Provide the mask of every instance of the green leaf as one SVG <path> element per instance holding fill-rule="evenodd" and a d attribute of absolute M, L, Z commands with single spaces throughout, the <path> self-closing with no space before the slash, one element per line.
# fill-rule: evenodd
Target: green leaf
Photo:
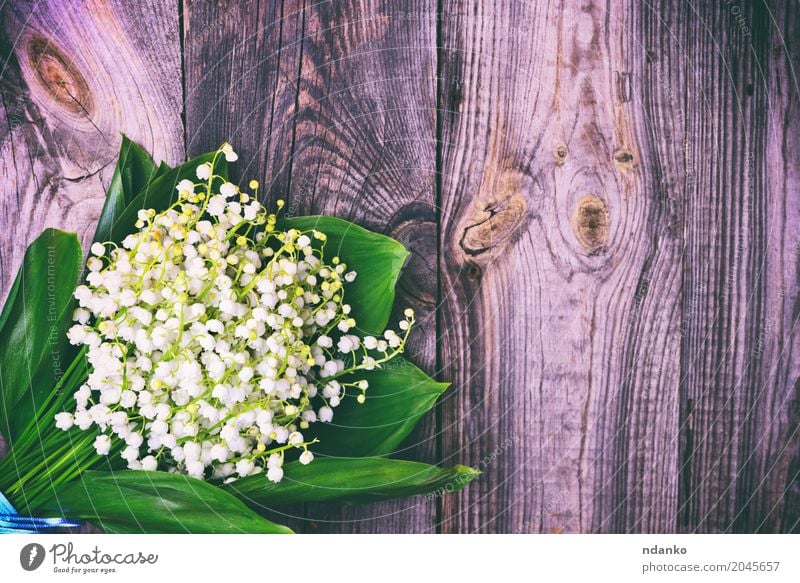
<path fill-rule="evenodd" d="M 94 241 L 108 241 L 113 224 L 138 193 L 142 191 L 155 176 L 157 171 L 155 164 L 150 155 L 140 146 L 123 135 L 118 161 L 106 197 L 105 203 L 98 222 L 95 234 Z"/>
<path fill-rule="evenodd" d="M 93 521 L 107 533 L 276 533 L 291 534 L 290 528 L 268 521 L 251 510 L 239 500 L 227 492 L 206 482 L 180 474 L 126 470 L 117 472 L 87 471 L 77 480 L 61 486 L 54 497 L 42 508 L 41 512 Z"/>
<path fill-rule="evenodd" d="M 414 428 L 422 416 L 433 407 L 439 397 L 450 384 L 435 381 L 415 366 L 403 358 L 398 356 L 374 371 L 362 371 L 340 378 L 340 382 L 351 382 L 365 378 L 369 383 L 364 404 L 357 403 L 356 396 L 361 392 L 350 388 L 339 406 L 335 409 L 333 421 L 329 423 L 314 423 L 304 434 L 310 438 L 317 437 L 321 442 L 314 447 L 314 451 L 332 456 L 353 457 L 386 455 L 392 453 Z"/>
<path fill-rule="evenodd" d="M 51 392 L 55 384 L 71 362 L 77 350 L 66 340 L 66 331 L 71 322 L 74 303 L 73 294 L 81 268 L 82 252 L 76 234 L 47 228 L 28 248 L 0 319 L 0 421 L 0 430 L 11 443 L 17 433 L 33 416 L 39 405 Z"/>
<path fill-rule="evenodd" d="M 305 231 L 316 229 L 327 235 L 326 256 L 328 260 L 337 255 L 352 269 L 358 273 L 355 281 L 345 285 L 344 299 L 351 307 L 359 329 L 367 334 L 381 334 L 386 327 L 394 301 L 396 281 L 409 253 L 401 243 L 387 236 L 372 232 L 345 220 L 326 216 L 283 217 L 278 223 L 280 229 L 294 228 Z"/>
<path fill-rule="evenodd" d="M 157 177 L 147 184 L 130 202 L 124 210 L 117 217 L 108 233 L 107 240 L 119 242 L 125 237 L 136 230 L 135 225 L 138 211 L 142 209 L 153 209 L 160 212 L 172 205 L 177 199 L 176 185 L 183 179 L 197 181 L 196 168 L 203 163 L 210 162 L 214 159 L 216 152 L 209 152 L 176 167 L 169 169 L 160 167 L 157 172 Z M 215 163 L 215 173 L 223 177 L 227 177 L 227 164 L 224 157 L 219 157 Z"/>
<path fill-rule="evenodd" d="M 166 163 L 162 161 L 158 168 L 153 176 L 152 181 L 164 175 L 172 169 L 172 167 Z"/>
<path fill-rule="evenodd" d="M 10 289 L 6 299 L 2 313 L 0 313 L 0 334 L 4 328 L 7 321 L 13 312 L 12 307 L 16 300 L 21 283 L 21 277 L 19 272 Z"/>
<path fill-rule="evenodd" d="M 304 466 L 297 462 L 286 463 L 284 479 L 278 483 L 271 482 L 262 474 L 240 479 L 222 487 L 255 509 L 262 510 L 285 504 L 328 501 L 360 502 L 371 502 L 390 498 L 410 496 L 432 492 L 452 492 L 460 490 L 480 474 L 478 470 L 459 465 L 449 468 L 443 468 L 418 462 L 379 458 L 339 459 L 323 458 Z"/>

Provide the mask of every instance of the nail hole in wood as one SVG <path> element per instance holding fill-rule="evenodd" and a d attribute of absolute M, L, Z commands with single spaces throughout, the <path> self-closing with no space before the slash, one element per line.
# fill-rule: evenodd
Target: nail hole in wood
<path fill-rule="evenodd" d="M 634 158 L 633 154 L 628 150 L 623 148 L 618 150 L 614 153 L 614 160 L 617 164 L 622 165 L 630 166 L 633 162 Z"/>
<path fill-rule="evenodd" d="M 568 157 L 569 153 L 567 146 L 562 143 L 556 146 L 553 151 L 553 154 L 557 164 L 561 165 L 565 162 Z"/>
<path fill-rule="evenodd" d="M 466 272 L 467 278 L 471 281 L 475 281 L 480 279 L 482 274 L 482 270 L 481 270 L 480 266 L 473 262 L 469 262 L 466 268 Z"/>

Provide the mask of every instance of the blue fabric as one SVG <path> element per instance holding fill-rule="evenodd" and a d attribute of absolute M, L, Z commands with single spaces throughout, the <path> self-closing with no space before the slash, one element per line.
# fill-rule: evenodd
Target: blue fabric
<path fill-rule="evenodd" d="M 0 534 L 12 533 L 21 534 L 34 534 L 46 531 L 53 528 L 72 528 L 80 526 L 80 523 L 62 518 L 46 518 L 24 517 L 20 515 L 6 497 L 0 491 Z"/>

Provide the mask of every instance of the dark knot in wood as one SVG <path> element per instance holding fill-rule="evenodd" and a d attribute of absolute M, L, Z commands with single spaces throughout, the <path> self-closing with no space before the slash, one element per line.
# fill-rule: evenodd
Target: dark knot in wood
<path fill-rule="evenodd" d="M 434 207 L 424 202 L 415 201 L 400 208 L 390 219 L 387 224 L 387 234 L 402 242 L 411 253 L 398 284 L 398 289 L 405 302 L 411 301 L 416 308 L 431 309 L 435 307 L 438 281 L 436 263 L 431 258 L 437 257 L 437 216 Z"/>
<path fill-rule="evenodd" d="M 608 212 L 605 202 L 596 196 L 586 196 L 579 201 L 573 216 L 572 224 L 578 243 L 592 255 L 604 247 L 608 238 Z"/>
<path fill-rule="evenodd" d="M 527 221 L 527 203 L 524 197 L 518 192 L 512 192 L 499 200 L 487 204 L 464 230 L 460 241 L 460 245 L 465 254 L 472 256 L 480 255 L 492 250 L 498 250 L 499 246 L 511 243 L 516 235 L 523 229 Z"/>
<path fill-rule="evenodd" d="M 553 150 L 553 155 L 557 164 L 562 166 L 567 159 L 569 155 L 569 150 L 565 144 L 561 143 L 556 146 Z"/>
<path fill-rule="evenodd" d="M 614 162 L 618 169 L 622 170 L 626 170 L 632 168 L 634 161 L 634 156 L 632 152 L 625 148 L 621 148 L 616 151 L 613 155 Z"/>
<path fill-rule="evenodd" d="M 41 37 L 34 37 L 27 42 L 27 55 L 32 69 L 48 94 L 59 104 L 73 113 L 91 115 L 93 106 L 90 90 L 84 77 L 64 54 L 55 47 L 51 41 Z"/>
<path fill-rule="evenodd" d="M 475 282 L 480 280 L 482 275 L 482 271 L 479 265 L 472 261 L 467 261 L 466 268 L 465 272 L 468 280 Z"/>

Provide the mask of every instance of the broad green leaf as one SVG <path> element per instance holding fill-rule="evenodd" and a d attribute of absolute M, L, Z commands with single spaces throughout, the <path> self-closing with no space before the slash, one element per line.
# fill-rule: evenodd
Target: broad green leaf
<path fill-rule="evenodd" d="M 297 462 L 286 463 L 284 478 L 280 483 L 271 482 L 262 474 L 240 479 L 222 487 L 253 507 L 260 510 L 286 504 L 328 501 L 365 502 L 430 493 L 454 492 L 460 490 L 480 474 L 478 470 L 459 465 L 448 469 L 417 462 L 380 458 L 341 459 L 323 458 L 304 466 Z"/>
<path fill-rule="evenodd" d="M 70 324 L 74 305 L 73 294 L 81 268 L 82 254 L 77 235 L 47 228 L 28 248 L 1 317 L 0 342 L 0 430 L 12 444 L 18 431 L 31 419 L 41 403 L 50 393 L 63 372 L 67 369 L 77 351 L 66 340 L 66 331 Z"/>
<path fill-rule="evenodd" d="M 136 144 L 123 135 L 118 161 L 106 197 L 104 206 L 97 224 L 94 241 L 108 241 L 113 224 L 138 193 L 142 191 L 155 176 L 157 171 L 155 164 L 149 154 L 140 146 Z"/>
<path fill-rule="evenodd" d="M 206 482 L 180 474 L 126 470 L 117 472 L 87 471 L 77 480 L 60 487 L 55 496 L 40 511 L 69 517 L 90 520 L 108 533 L 209 533 L 213 534 L 234 533 L 292 533 L 290 529 L 264 519 L 231 494 Z"/>
<path fill-rule="evenodd" d="M 331 456 L 354 457 L 387 455 L 393 452 L 408 435 L 423 415 L 430 410 L 449 384 L 437 382 L 402 357 L 395 357 L 380 369 L 355 373 L 339 380 L 345 382 L 366 379 L 369 383 L 364 404 L 357 403 L 356 397 L 360 392 L 349 387 L 344 399 L 335 410 L 332 423 L 314 423 L 304 434 L 310 438 L 317 437 L 320 441 L 313 450 Z"/>
<path fill-rule="evenodd" d="M 153 175 L 152 180 L 154 180 L 164 175 L 172 169 L 172 167 L 166 163 L 162 161 L 156 170 L 155 174 Z"/>
<path fill-rule="evenodd" d="M 17 297 L 21 283 L 21 278 L 19 272 L 13 282 L 6 299 L 2 312 L 0 315 L 0 334 L 1 334 L 6 322 L 10 317 L 13 311 L 12 309 Z"/>
<path fill-rule="evenodd" d="M 83 348 L 77 355 L 68 369 L 37 411 L 18 432 L 6 456 L 0 459 L 0 489 L 20 512 L 35 515 L 40 505 L 52 497 L 57 487 L 74 479 L 85 470 L 123 470 L 127 464 L 119 454 L 125 443 L 121 440 L 113 440 L 109 455 L 101 456 L 96 454 L 92 445 L 98 433 L 96 425 L 82 431 L 76 426 L 65 432 L 55 426 L 54 417 L 57 412 L 76 410 L 75 393 L 85 381 L 88 373 L 88 363 Z M 23 487 L 19 487 L 20 481 L 24 481 Z"/>
<path fill-rule="evenodd" d="M 196 176 L 196 168 L 203 163 L 212 161 L 216 153 L 212 152 L 200 156 L 171 169 L 159 168 L 157 172 L 158 176 L 146 185 L 130 202 L 121 214 L 119 214 L 108 232 L 108 240 L 119 242 L 125 237 L 136 230 L 135 224 L 138 211 L 142 209 L 154 209 L 158 212 L 165 210 L 177 200 L 177 194 L 176 186 L 182 179 L 198 180 Z M 227 164 L 223 156 L 219 156 L 215 164 L 215 173 L 223 177 L 227 176 Z"/>
<path fill-rule="evenodd" d="M 315 229 L 327 234 L 326 256 L 328 260 L 337 255 L 352 269 L 358 273 L 354 282 L 346 284 L 344 293 L 345 301 L 350 304 L 359 329 L 364 333 L 377 334 L 382 333 L 386 326 L 393 306 L 397 279 L 409 253 L 402 244 L 387 236 L 372 232 L 345 220 L 326 216 L 305 216 L 301 217 L 289 217 L 279 220 L 279 227 L 285 229 L 294 228 L 305 231 Z"/>

